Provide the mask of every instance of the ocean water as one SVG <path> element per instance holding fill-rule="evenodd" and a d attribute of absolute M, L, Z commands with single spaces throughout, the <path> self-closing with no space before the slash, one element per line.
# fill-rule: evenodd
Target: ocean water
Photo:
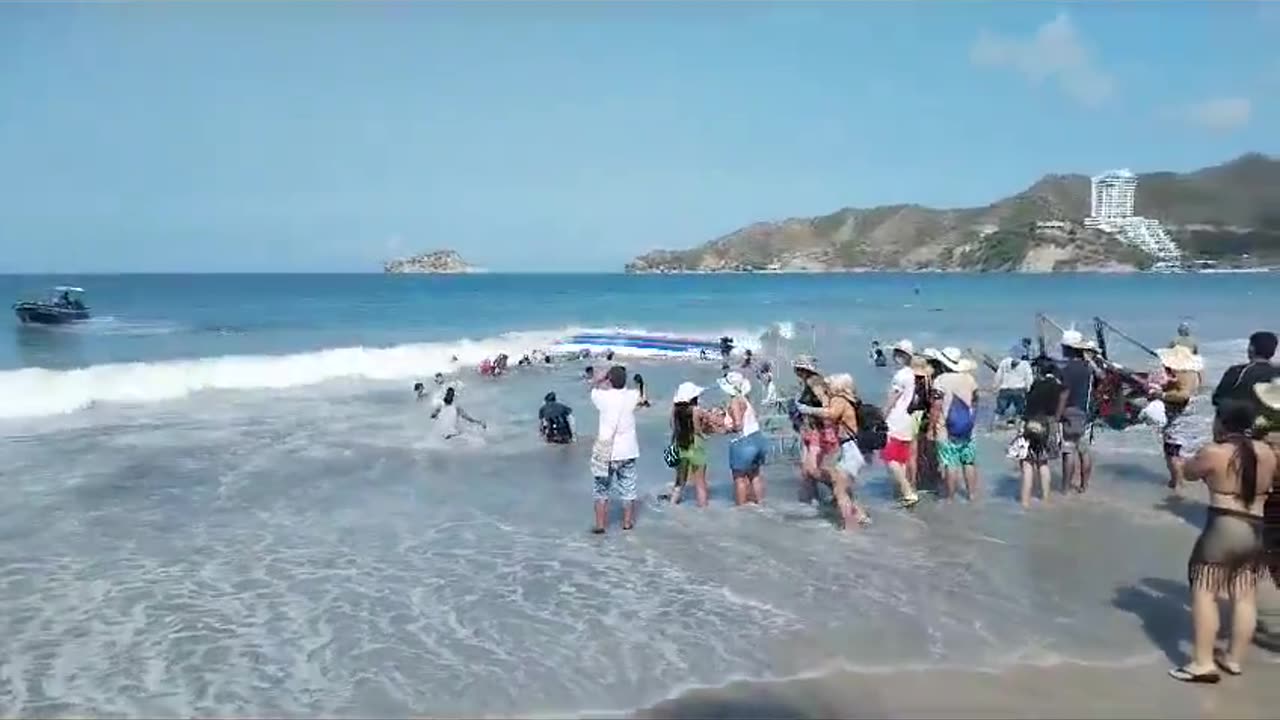
<path fill-rule="evenodd" d="M 1199 502 L 1166 503 L 1158 440 L 1147 428 L 1097 435 L 1099 465 L 1091 493 L 1022 512 L 998 430 L 979 438 L 987 497 L 977 504 L 927 502 L 911 513 L 895 510 L 880 462 L 867 471 L 859 491 L 876 521 L 864 532 L 836 533 L 829 511 L 796 502 L 796 471 L 785 463 L 768 467 L 769 497 L 764 508 L 732 508 L 723 439 L 710 443 L 712 505 L 671 507 L 653 499 L 671 479 L 659 456 L 668 431 L 666 401 L 681 379 L 712 386 L 719 364 L 654 357 L 621 358 L 647 377 L 656 406 L 641 415 L 640 516 L 635 532 L 590 536 L 589 440 L 564 449 L 541 446 L 534 424 L 541 395 L 555 389 L 591 435 L 595 421 L 576 362 L 483 380 L 470 368 L 500 350 L 515 357 L 583 328 L 625 328 L 733 337 L 765 354 L 815 351 L 825 369 L 852 371 L 865 395 L 879 401 L 889 377 L 865 360 L 870 339 L 982 348 L 996 354 L 1033 330 L 1036 310 L 1087 331 L 1095 314 L 1154 346 L 1166 341 L 1181 318 L 1193 321 L 1208 362 L 1208 381 L 1241 357 L 1248 332 L 1275 327 L 1280 288 L 1275 275 L 1005 276 L 853 274 L 834 276 L 190 276 L 0 277 L 0 294 L 15 299 L 64 281 L 86 287 L 96 318 L 73 328 L 23 328 L 11 318 L 0 343 L 0 466 L 6 492 L 0 508 L 0 715 L 239 716 L 509 715 L 628 712 L 692 687 L 829 670 L 1134 661 L 1162 652 L 1144 601 L 1152 587 L 1177 588 L 1195 532 Z M 461 404 L 489 427 L 448 443 L 436 439 L 410 385 L 436 371 L 458 373 Z M 778 347 L 759 338 L 780 322 L 792 338 Z M 1141 352 L 1113 339 L 1118 359 L 1143 365 Z"/>

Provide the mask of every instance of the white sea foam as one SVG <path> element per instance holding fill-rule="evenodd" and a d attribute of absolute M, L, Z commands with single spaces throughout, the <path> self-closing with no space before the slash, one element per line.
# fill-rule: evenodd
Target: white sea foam
<path fill-rule="evenodd" d="M 559 330 L 510 333 L 486 339 L 407 344 L 389 347 L 349 347 L 282 355 L 233 355 L 169 361 L 105 364 L 70 370 L 30 368 L 0 372 L 0 418 L 38 417 L 73 412 L 97 403 L 146 403 L 178 399 L 199 391 L 277 389 L 311 385 L 342 378 L 392 380 L 421 377 L 437 372 L 448 373 L 471 367 L 502 352 L 514 358 L 541 348 L 554 347 L 560 338 L 579 333 L 601 332 L 601 328 L 567 328 Z M 677 357 L 685 353 L 620 346 L 612 349 L 618 357 Z M 757 331 L 718 331 L 698 334 L 716 337 L 728 334 L 738 339 L 739 348 L 758 348 Z M 609 328 L 609 332 L 649 333 L 640 328 Z"/>

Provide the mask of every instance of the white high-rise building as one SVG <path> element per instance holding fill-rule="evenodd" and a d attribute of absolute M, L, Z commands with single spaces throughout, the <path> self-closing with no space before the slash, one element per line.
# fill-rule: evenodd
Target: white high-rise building
<path fill-rule="evenodd" d="M 1131 171 L 1125 169 L 1111 171 L 1092 177 L 1091 182 L 1091 217 L 1104 221 L 1118 220 L 1133 216 L 1137 183 L 1137 178 Z"/>
<path fill-rule="evenodd" d="M 1141 249 L 1165 263 L 1179 263 L 1182 258 L 1181 250 L 1157 220 L 1134 215 L 1137 179 L 1131 171 L 1124 169 L 1106 172 L 1091 178 L 1091 214 L 1084 221 L 1085 226 L 1108 232 L 1123 242 Z"/>

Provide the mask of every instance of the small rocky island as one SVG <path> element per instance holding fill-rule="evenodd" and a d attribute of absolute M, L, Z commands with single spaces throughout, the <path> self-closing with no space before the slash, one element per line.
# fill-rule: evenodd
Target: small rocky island
<path fill-rule="evenodd" d="M 477 268 L 467 264 L 455 250 L 437 250 L 431 252 L 390 260 L 384 264 L 384 272 L 391 274 L 460 274 L 478 272 Z"/>

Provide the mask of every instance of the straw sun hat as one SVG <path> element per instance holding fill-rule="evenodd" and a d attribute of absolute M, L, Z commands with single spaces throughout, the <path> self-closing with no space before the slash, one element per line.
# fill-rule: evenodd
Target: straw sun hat
<path fill-rule="evenodd" d="M 937 360 L 952 371 L 960 373 L 971 372 L 977 368 L 977 364 L 971 359 L 964 357 L 963 351 L 955 347 L 947 347 L 937 354 Z"/>
<path fill-rule="evenodd" d="M 1189 348 L 1184 345 L 1175 345 L 1174 347 L 1158 349 L 1157 354 L 1162 365 L 1176 372 L 1200 372 L 1204 370 L 1203 359 Z"/>

